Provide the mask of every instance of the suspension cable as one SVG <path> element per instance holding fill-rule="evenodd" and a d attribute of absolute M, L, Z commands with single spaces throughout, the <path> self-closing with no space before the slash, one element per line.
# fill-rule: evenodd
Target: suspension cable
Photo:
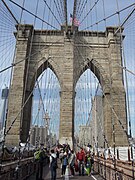
<path fill-rule="evenodd" d="M 52 14 L 58 23 L 60 25 L 61 25 L 59 21 L 53 12 L 50 7 L 47 3 L 46 0 L 43 0 L 46 5 L 47 6 L 49 10 Z"/>
<path fill-rule="evenodd" d="M 4 0 L 2 0 L 3 3 L 8 10 L 11 15 L 18 25 L 20 23 L 18 21 L 13 14 Z"/>
<path fill-rule="evenodd" d="M 102 19 L 98 21 L 83 29 L 81 30 L 85 30 L 98 24 L 116 15 L 119 13 L 120 13 L 126 10 L 135 5 L 135 3 L 132 4 L 122 9 L 117 12 L 113 13 L 105 18 Z M 81 23 L 80 22 L 80 24 L 81 24 Z"/>
<path fill-rule="evenodd" d="M 33 16 L 46 24 L 55 29 L 58 30 L 58 29 L 59 28 L 55 27 L 41 18 L 28 10 L 17 3 L 11 0 L 8 0 L 17 6 L 25 11 Z"/>

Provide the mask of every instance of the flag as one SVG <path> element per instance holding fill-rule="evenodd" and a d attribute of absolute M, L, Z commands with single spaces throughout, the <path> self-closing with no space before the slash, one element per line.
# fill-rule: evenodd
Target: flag
<path fill-rule="evenodd" d="M 80 24 L 79 20 L 76 18 L 74 18 L 74 26 L 79 26 Z"/>
<path fill-rule="evenodd" d="M 75 17 L 73 21 L 73 19 L 73 15 L 71 13 L 70 15 L 70 22 L 72 25 L 72 21 L 74 25 L 75 26 L 79 26 L 80 24 L 79 20 Z"/>
<path fill-rule="evenodd" d="M 72 22 L 73 18 L 72 14 L 70 14 L 70 23 L 72 26 Z"/>

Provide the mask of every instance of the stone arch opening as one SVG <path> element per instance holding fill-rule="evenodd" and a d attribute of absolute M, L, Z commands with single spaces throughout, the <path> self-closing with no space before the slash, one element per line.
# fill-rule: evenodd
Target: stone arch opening
<path fill-rule="evenodd" d="M 36 146 L 40 146 L 38 145 L 43 144 L 47 147 L 49 147 L 56 143 L 59 135 L 59 126 L 60 120 L 59 122 L 60 110 L 60 98 L 59 96 L 60 88 L 58 79 L 50 67 L 47 67 L 38 77 L 37 81 L 39 82 L 37 83 L 36 83 L 34 87 L 35 87 L 33 92 L 32 105 L 31 132 L 32 132 L 31 136 L 30 143 Z M 57 105 L 57 110 L 56 108 Z"/>
<path fill-rule="evenodd" d="M 29 89 L 29 91 L 26 91 L 25 94 L 25 101 L 27 101 L 27 99 L 31 93 L 31 96 L 28 101 L 23 110 L 23 117 L 22 128 L 23 130 L 21 134 L 21 140 L 22 142 L 26 142 L 29 133 L 31 118 L 32 120 L 32 109 L 33 93 L 34 88 L 36 80 L 40 77 L 41 74 L 49 68 L 54 74 L 57 78 L 61 89 L 61 85 L 59 75 L 59 69 L 57 63 L 50 58 L 46 59 L 44 56 L 41 60 L 38 61 L 37 65 L 34 70 L 33 68 L 33 72 L 32 74 L 30 70 L 30 73 L 28 75 L 29 77 L 27 85 L 27 89 Z M 31 64 L 30 65 L 31 67 Z"/>
<path fill-rule="evenodd" d="M 117 51 L 118 48 L 120 50 L 119 38 L 119 34 L 114 36 L 115 28 L 111 27 L 106 29 L 106 32 L 101 32 L 99 37 L 97 32 L 93 37 L 91 33 L 87 33 L 87 37 L 85 33 L 81 33 L 81 37 L 84 37 L 86 41 L 82 44 L 76 42 L 79 36 L 77 32 L 75 38 L 65 36 L 62 30 L 58 32 L 54 33 L 54 31 L 42 31 L 45 32 L 41 35 L 39 31 L 34 30 L 34 35 L 32 48 L 32 52 L 30 52 L 30 42 L 32 38 L 31 33 L 32 35 L 33 26 L 29 25 L 22 25 L 20 30 L 19 37 L 17 45 L 18 45 L 15 62 L 20 61 L 20 57 L 25 60 L 21 62 L 14 67 L 13 81 L 10 92 L 9 97 L 9 109 L 7 119 L 7 129 L 9 128 L 12 122 L 12 119 L 16 118 L 16 121 L 9 134 L 6 138 L 6 142 L 11 144 L 15 144 L 19 143 L 20 133 L 21 113 L 16 117 L 17 112 L 19 112 L 23 105 L 23 103 L 31 93 L 34 85 L 34 80 L 38 77 L 40 73 L 42 68 L 44 69 L 47 67 L 46 60 L 48 61 L 50 67 L 54 71 L 59 80 L 61 89 L 60 122 L 60 142 L 64 144 L 67 139 L 71 146 L 73 145 L 74 123 L 74 108 L 75 90 L 75 86 L 81 74 L 88 68 L 94 71 L 101 84 L 104 94 L 106 95 L 104 99 L 105 124 L 105 133 L 106 133 L 110 143 L 113 144 L 112 138 L 111 123 L 111 109 L 108 103 L 108 99 L 110 99 L 110 89 L 113 90 L 113 106 L 117 115 L 118 111 L 121 114 L 119 116 L 123 123 L 126 129 L 125 101 L 125 97 L 124 88 L 122 81 L 122 72 L 120 67 L 118 67 L 118 62 L 121 63 L 121 56 L 120 51 Z M 32 96 L 31 95 L 29 103 L 26 104 L 25 109 L 23 109 L 23 133 L 21 137 L 22 142 L 26 142 L 29 126 L 29 121 L 30 117 Z M 117 133 L 116 132 L 117 140 L 116 145 L 125 145 L 126 137 L 123 132 L 123 130 L 119 131 L 120 127 L 118 120 L 115 116 L 116 127 Z M 119 96 L 116 84 L 120 84 L 119 92 L 121 95 L 121 113 L 119 110 Z M 43 48 L 41 52 L 37 51 L 40 42 L 42 42 Z M 26 82 L 26 69 L 29 65 L 28 82 Z M 79 49 L 80 53 L 81 54 L 75 53 L 75 49 L 74 42 Z M 48 55 L 49 59 L 44 60 L 39 63 L 38 60 L 44 58 L 45 55 Z M 27 55 L 30 53 L 35 55 L 30 57 L 30 64 L 28 64 L 28 60 Z M 110 75 L 112 77 L 113 89 L 110 85 L 109 79 Z M 112 66 L 112 72 L 109 71 L 109 62 Z M 92 52 L 86 47 L 92 46 Z M 27 85 L 27 89 L 25 89 L 25 82 Z M 117 41 L 118 40 L 116 44 L 114 43 L 117 37 Z M 49 50 L 52 57 L 50 58 L 49 54 Z M 38 76 L 36 78 L 36 71 Z M 93 57 L 90 59 L 87 57 Z M 85 63 L 83 59 L 86 59 Z M 84 58 L 82 59 L 82 54 Z M 11 100 L 14 99 L 14 102 Z"/>
<path fill-rule="evenodd" d="M 104 87 L 105 78 L 100 75 L 103 74 L 103 76 L 105 72 L 101 65 L 95 60 L 91 60 L 87 59 L 87 65 L 84 66 L 83 71 L 79 74 L 75 89 L 76 94 L 75 103 L 75 112 L 77 111 L 76 109 L 77 104 L 81 104 L 82 109 L 82 113 L 80 109 L 79 112 L 81 114 L 81 118 L 80 121 L 82 121 L 80 127 L 78 128 L 79 132 L 79 136 L 78 137 L 80 141 L 79 140 L 79 144 L 81 147 L 85 144 L 86 146 L 88 143 L 94 146 L 93 139 L 94 136 L 96 140 L 98 136 L 99 138 L 99 144 L 103 146 L 103 138 L 102 133 L 104 133 L 100 131 L 100 136 L 98 131 L 99 129 L 100 128 L 95 125 L 98 123 L 102 126 L 102 131 L 104 130 L 103 115 L 103 96 L 102 87 Z M 81 88 L 82 94 L 84 96 L 81 101 L 82 102 L 77 103 L 77 100 L 79 92 L 77 92 L 77 89 L 78 83 L 81 78 L 83 79 L 82 81 L 84 82 L 84 86 Z M 80 122 L 79 121 L 76 125 L 77 118 L 75 113 L 75 130 L 76 128 Z M 75 135 L 76 136 L 77 132 Z"/>
<path fill-rule="evenodd" d="M 54 61 L 50 58 L 46 59 L 45 57 L 41 59 L 38 64 L 36 69 L 35 70 L 33 77 L 31 79 L 30 85 L 30 89 L 33 90 L 35 82 L 41 74 L 41 73 L 47 69 L 48 68 L 50 68 L 57 78 L 60 84 L 61 87 L 62 81 L 61 83 L 59 68 L 58 64 L 54 63 L 56 62 Z"/>
<path fill-rule="evenodd" d="M 75 84 L 75 86 L 77 82 L 81 75 L 88 69 L 89 69 L 94 73 L 98 80 L 101 85 L 101 86 L 105 93 L 107 92 L 105 91 L 110 91 L 109 84 L 110 86 L 109 78 L 106 73 L 106 72 L 102 66 L 100 66 L 102 65 L 98 63 L 95 59 L 91 59 L 91 61 L 88 57 L 87 59 L 84 63 L 83 61 L 82 68 L 82 70 L 81 68 L 76 79 Z"/>

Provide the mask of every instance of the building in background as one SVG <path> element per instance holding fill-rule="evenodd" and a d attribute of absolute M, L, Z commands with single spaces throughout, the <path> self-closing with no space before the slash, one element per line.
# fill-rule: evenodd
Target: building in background
<path fill-rule="evenodd" d="M 46 147 L 50 148 L 51 147 L 55 144 L 56 144 L 57 139 L 55 134 L 53 135 L 52 133 L 48 134 L 48 129 L 46 127 L 42 126 L 40 126 L 40 127 L 36 125 L 37 126 L 32 126 L 31 131 L 30 140 L 30 144 L 35 145 L 33 146 L 39 147 L 41 144 L 45 146 Z"/>
<path fill-rule="evenodd" d="M 85 125 L 79 127 L 79 146 L 82 147 L 88 144 L 88 143 L 91 144 L 92 144 L 92 138 L 91 140 L 92 134 L 92 130 L 90 126 L 83 126 Z"/>
<path fill-rule="evenodd" d="M 95 96 L 94 101 L 93 99 L 92 113 L 90 116 L 91 116 L 91 119 L 89 125 L 85 126 L 87 125 L 80 126 L 79 135 L 79 144 L 82 148 L 85 144 L 86 146 L 88 143 L 95 147 L 95 146 L 102 147 L 104 146 L 104 139 L 103 134 L 104 130 L 103 117 L 103 107 L 102 96 Z"/>
<path fill-rule="evenodd" d="M 3 128 L 5 125 L 6 114 L 7 106 L 8 95 L 9 91 L 8 87 L 4 88 L 6 89 L 2 89 L 2 93 L 1 97 L 2 101 L 1 111 L 0 124 L 0 130 L 3 129 Z"/>
<path fill-rule="evenodd" d="M 104 147 L 104 139 L 103 134 L 104 130 L 103 115 L 103 100 L 102 96 L 95 96 L 94 101 L 93 99 L 92 115 L 92 121 L 91 119 L 90 124 L 92 131 L 92 133 L 93 143 L 92 143 L 95 147 L 95 145 L 99 147 Z"/>

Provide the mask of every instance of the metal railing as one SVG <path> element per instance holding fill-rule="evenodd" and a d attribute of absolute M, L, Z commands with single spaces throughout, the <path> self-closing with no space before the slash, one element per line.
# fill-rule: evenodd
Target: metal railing
<path fill-rule="evenodd" d="M 106 159 L 108 160 L 101 158 L 95 158 L 95 160 L 93 168 L 95 172 L 96 172 L 105 179 L 108 180 L 133 180 L 132 171 L 131 163 L 129 162 L 116 161 L 116 168 L 114 168 L 114 164 L 113 160 L 110 160 Z"/>
<path fill-rule="evenodd" d="M 18 161 L 5 163 L 6 164 L 1 165 L 0 170 L 0 180 L 21 180 L 25 179 L 29 177 L 33 174 L 36 174 L 37 170 L 38 172 L 39 161 L 34 161 L 36 160 L 32 157 L 30 158 L 26 158 L 21 160 L 19 166 L 18 165 Z M 48 163 L 48 159 L 47 156 L 44 160 L 44 166 Z"/>

